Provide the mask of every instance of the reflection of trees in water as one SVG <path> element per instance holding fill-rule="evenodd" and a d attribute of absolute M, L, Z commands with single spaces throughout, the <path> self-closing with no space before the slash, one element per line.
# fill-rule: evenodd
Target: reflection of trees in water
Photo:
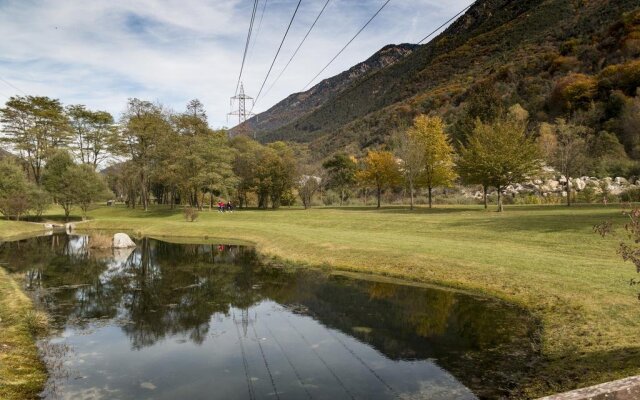
<path fill-rule="evenodd" d="M 298 312 L 307 313 L 326 326 L 339 330 L 368 343 L 392 359 L 414 359 L 437 358 L 438 363 L 463 379 L 466 385 L 477 390 L 476 381 L 504 387 L 503 377 L 495 381 L 495 370 L 517 373 L 530 357 L 529 322 L 519 311 L 496 303 L 449 291 L 424 289 L 381 282 L 369 282 L 304 270 L 291 272 L 259 266 L 253 249 L 236 246 L 174 244 L 143 238 L 134 251 L 122 253 L 89 250 L 85 238 L 56 235 L 0 245 L 0 262 L 7 262 L 9 270 L 25 272 L 27 288 L 41 292 L 40 301 L 55 314 L 57 324 L 83 327 L 94 318 L 118 319 L 133 348 L 142 348 L 170 336 L 183 335 L 195 343 L 202 343 L 209 334 L 211 317 L 215 314 L 229 315 L 232 307 L 245 310 L 265 299 L 271 299 Z"/>
<path fill-rule="evenodd" d="M 252 289 L 253 283 L 251 268 L 257 258 L 253 250 L 235 246 L 227 246 L 222 249 L 216 245 L 179 245 L 146 239 L 140 241 L 138 247 L 123 260 L 116 260 L 110 251 L 96 252 L 88 248 L 86 238 L 55 235 L 0 245 L 0 259 L 8 264 L 11 270 L 25 272 L 27 288 L 39 294 L 39 300 L 55 316 L 61 327 L 66 324 L 84 327 L 90 319 L 119 317 L 123 322 L 122 329 L 131 339 L 133 348 L 148 346 L 169 335 L 184 334 L 197 343 L 202 343 L 209 330 L 209 320 L 214 313 L 228 314 L 231 306 L 249 307 L 262 297 Z"/>

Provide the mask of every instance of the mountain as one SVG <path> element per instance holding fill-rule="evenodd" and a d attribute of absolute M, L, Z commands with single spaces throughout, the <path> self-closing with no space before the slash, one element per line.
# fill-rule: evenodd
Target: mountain
<path fill-rule="evenodd" d="M 328 79 L 322 81 L 307 91 L 291 95 L 266 111 L 255 116 L 248 120 L 241 126 L 231 129 L 232 133 L 248 129 L 259 137 L 261 133 L 272 131 L 281 127 L 296 119 L 316 110 L 337 94 L 341 92 L 358 79 L 395 63 L 420 46 L 412 44 L 386 45 L 365 61 L 358 64 L 348 70 Z"/>
<path fill-rule="evenodd" d="M 604 130 L 614 133 L 628 147 L 618 120 L 621 116 L 610 109 L 616 105 L 607 105 L 612 94 L 620 92 L 626 102 L 633 97 L 640 77 L 633 64 L 640 54 L 640 0 L 478 0 L 468 11 L 431 42 L 418 47 L 406 47 L 406 53 L 386 65 L 382 63 L 351 76 L 352 69 L 322 82 L 308 92 L 294 94 L 247 123 L 261 142 L 284 140 L 308 143 L 317 154 L 326 155 L 339 149 L 357 153 L 366 148 L 384 145 L 394 128 L 421 113 L 438 113 L 456 130 L 461 116 L 472 112 L 471 102 L 482 103 L 477 97 L 486 93 L 488 103 L 495 101 L 506 107 L 518 103 L 528 111 L 533 122 L 552 122 L 558 117 L 581 117 L 597 131 Z M 587 115 L 590 107 L 597 107 L 597 118 Z M 354 67 L 359 72 L 360 64 Z"/>

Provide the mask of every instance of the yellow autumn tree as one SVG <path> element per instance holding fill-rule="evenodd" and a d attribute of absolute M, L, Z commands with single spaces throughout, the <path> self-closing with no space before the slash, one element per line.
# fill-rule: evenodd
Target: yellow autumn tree
<path fill-rule="evenodd" d="M 402 178 L 398 164 L 393 154 L 387 151 L 369 151 L 363 162 L 363 166 L 356 174 L 357 180 L 364 186 L 371 186 L 376 189 L 377 201 L 377 208 L 380 208 L 381 202 L 381 195 L 383 191 L 389 188 L 400 184 Z"/>
<path fill-rule="evenodd" d="M 422 115 L 415 118 L 413 125 L 409 131 L 412 141 L 422 154 L 423 167 L 419 182 L 428 189 L 429 208 L 432 208 L 432 192 L 433 188 L 442 186 L 446 187 L 451 186 L 453 182 L 457 177 L 455 170 L 454 159 L 454 150 L 444 130 L 444 123 L 440 117 L 431 117 Z"/>

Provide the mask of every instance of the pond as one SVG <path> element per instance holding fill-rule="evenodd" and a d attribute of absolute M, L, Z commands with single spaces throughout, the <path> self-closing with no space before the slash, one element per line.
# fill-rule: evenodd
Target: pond
<path fill-rule="evenodd" d="M 497 301 L 450 290 L 414 286 L 299 268 L 277 268 L 262 266 L 253 248 L 240 246 L 175 244 L 147 238 L 136 240 L 138 248 L 126 250 L 90 250 L 89 237 L 56 234 L 0 244 L 0 263 L 11 272 L 23 274 L 25 288 L 52 317 L 52 332 L 38 343 L 51 375 L 43 397 L 50 399 L 92 398 L 145 399 L 456 399 L 494 398 L 504 396 L 526 377 L 536 356 L 532 340 L 535 328 L 532 318 L 520 309 Z"/>

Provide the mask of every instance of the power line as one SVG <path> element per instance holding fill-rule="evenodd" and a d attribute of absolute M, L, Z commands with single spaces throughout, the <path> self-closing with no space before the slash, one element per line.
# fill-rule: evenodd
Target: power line
<path fill-rule="evenodd" d="M 0 81 L 4 82 L 7 85 L 14 89 L 19 91 L 20 92 L 25 95 L 27 95 L 27 93 L 26 93 L 19 88 L 8 81 L 0 77 Z"/>
<path fill-rule="evenodd" d="M 251 59 L 257 42 L 257 38 L 261 32 L 261 28 L 263 19 L 265 12 L 267 6 L 268 0 L 264 0 L 264 1 L 259 22 L 257 31 L 255 36 L 256 38 L 251 46 L 251 49 L 249 55 L 249 59 Z"/>
<path fill-rule="evenodd" d="M 386 6 L 391 0 L 386 0 L 380 8 L 376 12 L 364 25 L 347 43 L 329 62 L 326 66 L 309 81 L 302 90 L 303 91 L 319 76 L 341 55 L 344 51 L 360 34 L 373 20 Z"/>
<path fill-rule="evenodd" d="M 237 95 L 238 90 L 243 72 L 243 70 L 245 63 L 248 48 L 249 48 L 250 41 L 254 22 L 257 8 L 258 4 L 258 0 L 254 0 L 254 4 L 253 6 L 251 18 L 246 41 L 242 60 L 241 67 L 234 95 Z"/>
<path fill-rule="evenodd" d="M 264 95 L 268 94 L 278 81 L 290 64 L 313 29 L 321 16 L 324 12 L 327 6 L 331 0 L 327 0 L 307 32 L 287 63 L 278 76 L 272 84 Z"/>
<path fill-rule="evenodd" d="M 458 17 L 465 12 L 474 4 L 475 4 L 475 1 L 469 5 L 452 17 L 444 23 L 438 27 L 417 43 L 421 44 L 426 40 L 433 35 L 442 28 Z"/>
<path fill-rule="evenodd" d="M 256 97 L 255 102 L 258 101 L 263 90 L 267 80 L 271 72 L 277 58 L 280 52 L 284 42 L 287 36 L 291 26 L 294 20 L 302 0 L 299 0 L 297 4 L 288 26 L 276 53 L 274 58 L 262 84 L 257 96 Z"/>

